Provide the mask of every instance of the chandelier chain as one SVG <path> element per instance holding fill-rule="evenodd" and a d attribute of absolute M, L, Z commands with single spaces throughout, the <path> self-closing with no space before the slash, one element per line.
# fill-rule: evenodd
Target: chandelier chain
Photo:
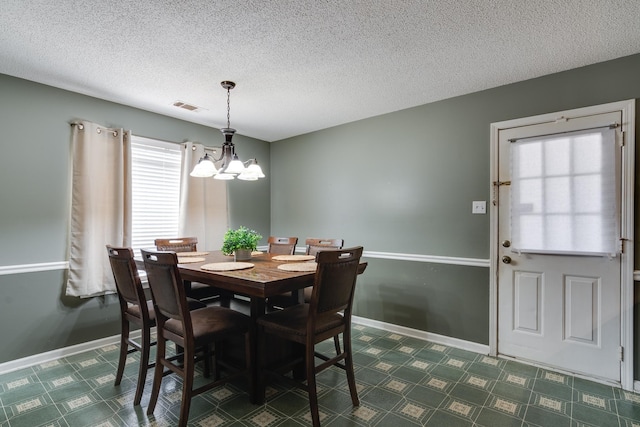
<path fill-rule="evenodd" d="M 230 88 L 227 88 L 227 128 L 230 128 Z"/>

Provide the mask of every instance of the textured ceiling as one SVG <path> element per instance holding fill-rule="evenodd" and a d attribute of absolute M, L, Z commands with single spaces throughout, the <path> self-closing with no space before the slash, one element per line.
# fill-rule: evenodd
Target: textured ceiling
<path fill-rule="evenodd" d="M 233 79 L 238 85 L 231 93 L 231 125 L 241 134 L 272 141 L 422 104 L 640 52 L 640 0 L 303 0 L 100 0 L 3 0 L 0 9 L 0 73 L 6 74 L 218 128 L 226 126 L 226 93 L 218 82 Z M 177 100 L 203 108 L 193 113 L 171 106 Z"/>

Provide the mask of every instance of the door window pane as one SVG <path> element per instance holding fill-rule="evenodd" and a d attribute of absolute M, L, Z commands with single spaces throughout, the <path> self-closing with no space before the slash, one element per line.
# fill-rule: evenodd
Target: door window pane
<path fill-rule="evenodd" d="M 604 129 L 591 130 L 514 140 L 511 144 L 511 215 L 512 244 L 515 251 L 545 253 L 594 254 L 612 254 L 618 252 L 619 221 L 616 214 L 618 197 L 615 169 L 616 160 L 615 129 Z"/>

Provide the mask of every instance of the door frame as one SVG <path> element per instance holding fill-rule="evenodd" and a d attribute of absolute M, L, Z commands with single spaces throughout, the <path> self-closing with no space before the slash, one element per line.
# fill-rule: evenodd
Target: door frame
<path fill-rule="evenodd" d="M 498 189 L 495 184 L 498 180 L 499 132 L 504 129 L 567 120 L 572 117 L 599 114 L 622 110 L 621 130 L 623 134 L 624 147 L 622 154 L 621 234 L 624 240 L 623 251 L 621 255 L 621 345 L 623 349 L 623 359 L 621 365 L 621 381 L 619 385 L 625 390 L 633 391 L 634 387 L 633 316 L 634 294 L 634 217 L 635 143 L 635 99 L 622 101 L 516 119 L 492 123 L 490 127 L 490 193 L 491 197 L 490 210 L 490 236 L 489 347 L 490 355 L 498 356 L 498 255 L 498 208 L 497 203 Z"/>

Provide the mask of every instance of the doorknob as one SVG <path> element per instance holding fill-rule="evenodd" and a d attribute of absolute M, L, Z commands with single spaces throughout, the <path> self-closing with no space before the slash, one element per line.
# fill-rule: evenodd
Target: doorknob
<path fill-rule="evenodd" d="M 506 264 L 510 264 L 511 262 L 511 258 L 508 256 L 503 256 L 502 258 L 502 262 Z"/>
<path fill-rule="evenodd" d="M 510 247 L 511 244 L 509 240 L 505 240 L 502 242 L 502 246 L 506 248 Z"/>

